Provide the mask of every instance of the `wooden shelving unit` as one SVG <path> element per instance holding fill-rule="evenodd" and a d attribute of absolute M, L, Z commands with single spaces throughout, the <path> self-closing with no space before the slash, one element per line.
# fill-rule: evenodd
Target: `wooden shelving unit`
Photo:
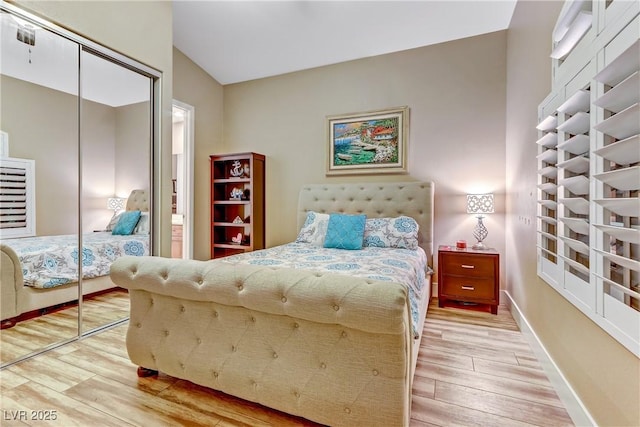
<path fill-rule="evenodd" d="M 218 258 L 265 248 L 265 155 L 250 152 L 243 153 L 210 156 L 211 180 L 211 258 Z"/>

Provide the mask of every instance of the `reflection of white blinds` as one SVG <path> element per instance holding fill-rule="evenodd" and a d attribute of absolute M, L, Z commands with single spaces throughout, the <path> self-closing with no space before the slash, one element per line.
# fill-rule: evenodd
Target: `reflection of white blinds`
<path fill-rule="evenodd" d="M 4 238 L 23 237 L 35 235 L 35 227 L 34 220 L 35 216 L 34 177 L 34 160 L 3 158 L 0 162 L 0 236 Z"/>

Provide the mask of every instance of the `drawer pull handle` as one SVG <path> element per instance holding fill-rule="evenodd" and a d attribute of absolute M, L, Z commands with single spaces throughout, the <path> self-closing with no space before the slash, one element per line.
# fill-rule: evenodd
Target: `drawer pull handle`
<path fill-rule="evenodd" d="M 461 267 L 463 268 L 470 269 L 474 269 L 475 267 L 474 265 L 470 265 L 462 264 Z"/>
<path fill-rule="evenodd" d="M 475 290 L 474 286 L 464 286 L 464 285 L 460 287 L 464 290 L 471 290 L 471 291 Z"/>

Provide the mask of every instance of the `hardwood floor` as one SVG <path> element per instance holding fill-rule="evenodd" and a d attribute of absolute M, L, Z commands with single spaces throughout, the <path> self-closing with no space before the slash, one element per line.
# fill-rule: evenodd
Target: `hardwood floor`
<path fill-rule="evenodd" d="M 124 344 L 127 325 L 122 325 L 0 370 L 0 425 L 7 426 L 47 425 L 74 426 L 176 426 L 312 426 L 316 424 L 162 374 L 155 378 L 137 378 L 135 366 L 129 361 Z M 441 309 L 432 303 L 429 309 L 414 382 L 411 426 L 443 426 L 448 425 L 475 426 L 565 426 L 573 424 L 529 347 L 505 307 L 499 306 L 498 315 L 455 309 Z M 31 418 L 35 415 L 55 415 L 56 420 L 40 421 Z"/>
<path fill-rule="evenodd" d="M 78 333 L 78 305 L 73 305 L 27 320 L 19 322 L 11 328 L 0 330 L 0 363 L 6 363 L 56 343 L 76 337 Z M 86 297 L 83 302 L 83 330 L 88 331 L 127 317 L 129 313 L 129 299 L 127 290 L 117 288 L 115 290 Z"/>

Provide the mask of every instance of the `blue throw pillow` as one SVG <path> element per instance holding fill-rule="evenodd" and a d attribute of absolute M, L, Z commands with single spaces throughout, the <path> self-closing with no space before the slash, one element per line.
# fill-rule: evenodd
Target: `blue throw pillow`
<path fill-rule="evenodd" d="M 332 248 L 354 250 L 362 249 L 365 225 L 366 219 L 366 215 L 330 214 L 327 230 L 324 243 L 324 248 Z"/>
<path fill-rule="evenodd" d="M 141 215 L 141 211 L 136 210 L 134 211 L 127 211 L 121 214 L 120 218 L 117 223 L 113 229 L 112 234 L 115 235 L 131 235 L 137 224 L 139 220 Z"/>

